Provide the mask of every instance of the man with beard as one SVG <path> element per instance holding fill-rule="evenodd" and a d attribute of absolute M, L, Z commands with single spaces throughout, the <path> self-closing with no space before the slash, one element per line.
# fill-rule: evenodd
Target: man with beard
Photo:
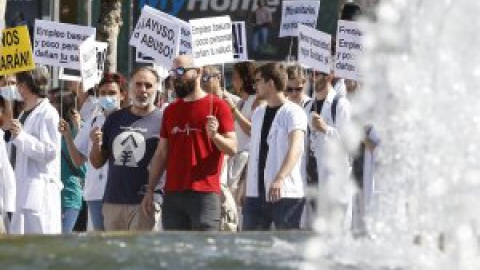
<path fill-rule="evenodd" d="M 234 130 L 233 117 L 227 104 L 219 98 L 213 95 L 208 95 L 201 87 L 202 68 L 192 68 L 192 57 L 184 55 L 176 58 L 173 65 L 174 87 L 178 99 L 167 107 L 165 111 L 160 136 L 160 141 L 151 164 L 147 193 L 141 203 L 146 215 L 152 213 L 153 192 L 160 175 L 166 169 L 165 195 L 162 210 L 163 229 L 168 230 L 187 230 L 218 231 L 220 226 L 220 174 L 224 154 L 233 155 L 236 151 L 236 140 Z"/>
<path fill-rule="evenodd" d="M 154 227 L 154 212 L 145 215 L 140 206 L 148 176 L 148 167 L 157 145 L 162 119 L 162 112 L 154 105 L 154 101 L 160 79 L 156 71 L 149 67 L 140 67 L 132 73 L 129 92 L 129 97 L 132 102 L 131 106 L 111 113 L 106 119 L 102 129 L 95 126 L 90 134 L 92 142 L 90 154 L 90 163 L 97 169 L 101 168 L 107 161 L 109 167 L 105 192 L 103 198 L 103 207 L 104 227 L 105 231 L 150 230 Z"/>

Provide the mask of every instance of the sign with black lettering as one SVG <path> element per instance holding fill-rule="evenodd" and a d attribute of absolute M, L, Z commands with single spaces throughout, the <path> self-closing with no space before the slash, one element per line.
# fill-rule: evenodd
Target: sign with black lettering
<path fill-rule="evenodd" d="M 99 81 L 101 77 L 98 76 L 97 51 L 95 41 L 95 37 L 96 36 L 92 35 L 82 43 L 79 47 L 79 53 L 81 69 L 82 85 L 83 89 L 85 92 L 94 87 Z"/>
<path fill-rule="evenodd" d="M 29 32 L 26 26 L 20 26 L 3 30 L 0 52 L 0 75 L 11 74 L 19 72 L 32 70 L 35 68 L 35 64 L 31 47 Z"/>
<path fill-rule="evenodd" d="M 33 50 L 35 62 L 38 64 L 61 67 L 80 70 L 79 51 L 79 45 L 89 37 L 96 34 L 96 29 L 91 27 L 68 24 L 42 20 L 35 20 L 34 37 L 34 43 Z"/>
<path fill-rule="evenodd" d="M 298 62 L 302 65 L 313 69 L 319 71 L 330 74 L 332 69 L 331 58 L 331 36 L 327 34 L 305 25 L 299 25 L 298 32 Z"/>
<path fill-rule="evenodd" d="M 320 8 L 320 0 L 311 0 L 309 1 L 283 1 L 282 6 L 282 17 L 280 27 L 279 37 L 296 36 L 298 35 L 298 25 L 301 24 L 308 25 L 309 27 L 316 28 L 317 20 Z"/>
<path fill-rule="evenodd" d="M 363 49 L 362 38 L 364 34 L 363 25 L 357 22 L 339 20 L 338 24 L 337 37 L 336 42 L 335 75 L 340 78 L 349 79 L 357 81 L 361 80 L 363 76 L 359 66 L 359 60 L 363 54 Z"/>
<path fill-rule="evenodd" d="M 234 52 L 233 55 L 235 61 L 247 61 L 248 59 L 248 52 L 246 36 L 245 22 L 243 21 L 233 21 L 232 24 L 233 49 Z"/>
<path fill-rule="evenodd" d="M 95 44 L 96 48 L 97 60 L 97 69 L 99 81 L 103 76 L 104 70 L 108 47 L 108 43 L 104 42 L 100 42 L 96 41 Z"/>
<path fill-rule="evenodd" d="M 199 19 L 194 19 L 189 21 L 192 29 L 192 52 L 194 60 L 194 65 L 198 67 L 209 65 L 231 62 L 233 61 L 233 50 L 232 27 L 232 23 L 229 16 L 222 16 L 220 17 L 215 17 Z"/>
<path fill-rule="evenodd" d="M 162 16 L 158 16 L 156 13 L 148 12 L 145 7 L 143 11 L 130 40 L 130 45 L 136 47 L 137 50 L 151 57 L 155 60 L 155 63 L 170 68 L 174 59 L 177 55 L 179 44 L 180 25 L 169 19 L 166 19 Z"/>

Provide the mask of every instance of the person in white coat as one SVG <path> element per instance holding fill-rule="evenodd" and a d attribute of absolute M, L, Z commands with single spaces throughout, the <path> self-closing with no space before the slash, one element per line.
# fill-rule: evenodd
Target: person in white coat
<path fill-rule="evenodd" d="M 305 112 L 309 119 L 309 124 L 308 135 L 305 144 L 306 151 L 303 157 L 303 175 L 307 180 L 310 191 L 315 191 L 316 197 L 321 198 L 325 202 L 313 201 L 307 205 L 305 213 L 306 214 L 304 227 L 309 228 L 313 221 L 312 210 L 318 211 L 316 205 L 321 208 L 323 212 L 331 210 L 329 204 L 339 202 L 342 207 L 348 204 L 350 198 L 348 193 L 349 181 L 350 163 L 348 154 L 344 147 L 345 141 L 345 136 L 350 120 L 350 106 L 348 100 L 343 96 L 337 93 L 332 86 L 333 75 L 319 72 L 314 72 L 313 77 L 314 98 L 305 108 Z M 325 194 L 318 196 L 318 192 L 325 192 Z M 337 225 L 341 225 L 346 226 L 347 223 Z"/>
<path fill-rule="evenodd" d="M 304 136 L 307 129 L 307 119 L 301 107 L 287 100 L 284 94 L 287 84 L 287 75 L 285 67 L 278 63 L 270 63 L 262 66 L 256 71 L 255 79 L 257 88 L 257 95 L 266 99 L 268 106 L 261 106 L 253 113 L 251 134 L 250 157 L 248 164 L 246 186 L 246 196 L 243 208 L 243 230 L 268 230 L 273 224 L 277 230 L 299 229 L 301 217 L 305 202 L 305 182 L 302 178 L 301 171 L 301 157 L 303 153 Z"/>
<path fill-rule="evenodd" d="M 61 234 L 61 208 L 60 193 L 62 186 L 60 179 L 60 160 L 61 138 L 58 130 L 59 116 L 56 110 L 45 97 L 49 74 L 47 67 L 39 66 L 35 70 L 27 72 L 21 72 L 17 74 L 18 90 L 25 103 L 25 107 L 18 119 L 11 119 L 5 124 L 12 135 L 11 159 L 17 181 L 16 209 L 12 217 L 11 228 L 11 234 Z"/>
<path fill-rule="evenodd" d="M 6 143 L 4 139 L 4 131 L 0 129 L 0 234 L 8 233 L 9 222 L 8 213 L 14 212 L 15 208 L 15 176 L 13 170 L 9 161 L 8 156 L 6 149 Z M 3 98 L 0 98 L 0 128 L 3 124 L 3 110 L 5 109 L 4 102 Z"/>

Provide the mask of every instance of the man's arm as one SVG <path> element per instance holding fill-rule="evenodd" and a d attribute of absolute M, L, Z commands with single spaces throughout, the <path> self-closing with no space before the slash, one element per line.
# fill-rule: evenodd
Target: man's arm
<path fill-rule="evenodd" d="M 162 174 L 165 170 L 168 158 L 168 140 L 161 137 L 154 155 L 150 163 L 149 175 L 147 191 L 142 201 L 142 208 L 144 213 L 148 215 L 152 213 L 153 209 L 153 199 L 154 191 Z"/>
<path fill-rule="evenodd" d="M 78 151 L 78 150 L 74 143 L 73 138 L 72 132 L 69 125 L 65 120 L 61 119 L 60 122 L 59 129 L 60 133 L 64 136 L 68 151 L 73 163 L 76 167 L 80 167 L 82 165 L 86 162 L 86 157 Z"/>
<path fill-rule="evenodd" d="M 102 138 L 103 134 L 99 127 L 95 127 L 90 133 L 90 137 L 92 141 L 92 146 L 90 154 L 90 161 L 93 167 L 97 169 L 101 168 L 107 161 L 108 159 L 108 152 L 102 148 Z"/>
<path fill-rule="evenodd" d="M 285 179 L 290 173 L 301 156 L 303 152 L 304 142 L 304 136 L 305 132 L 302 130 L 293 130 L 289 135 L 288 150 L 281 167 L 275 179 L 271 185 L 268 195 L 268 200 L 274 202 L 280 200 L 281 196 L 281 188 Z"/>
<path fill-rule="evenodd" d="M 218 131 L 219 124 L 217 119 L 213 116 L 207 116 L 208 120 L 206 126 L 208 136 L 220 151 L 221 151 L 227 155 L 232 156 L 236 154 L 237 148 L 237 143 L 236 139 L 235 132 L 228 132 L 223 134 L 219 134 Z"/>

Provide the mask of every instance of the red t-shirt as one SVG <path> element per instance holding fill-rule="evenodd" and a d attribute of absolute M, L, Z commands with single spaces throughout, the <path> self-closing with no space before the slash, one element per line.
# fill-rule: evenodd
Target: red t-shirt
<path fill-rule="evenodd" d="M 185 191 L 189 190 L 203 192 L 213 192 L 220 193 L 220 177 L 223 159 L 223 153 L 219 151 L 215 144 L 207 137 L 206 128 L 207 118 L 210 114 L 211 104 L 213 99 L 213 115 L 219 120 L 219 127 L 218 132 L 221 134 L 234 131 L 234 121 L 229 107 L 226 102 L 215 96 L 208 95 L 200 100 L 190 102 L 186 102 L 182 99 L 178 99 L 167 107 L 164 113 L 162 127 L 160 136 L 168 140 L 168 157 L 165 190 L 167 192 Z"/>

